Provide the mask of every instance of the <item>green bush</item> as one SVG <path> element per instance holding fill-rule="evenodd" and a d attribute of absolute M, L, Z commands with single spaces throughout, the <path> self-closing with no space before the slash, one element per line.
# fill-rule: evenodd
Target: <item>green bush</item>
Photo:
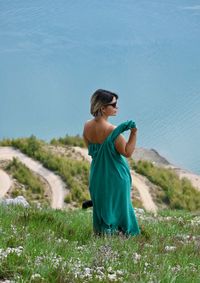
<path fill-rule="evenodd" d="M 154 166 L 151 162 L 147 161 L 143 161 L 141 160 L 136 163 L 134 160 L 130 160 L 130 164 L 131 168 L 135 170 L 136 172 L 145 176 L 153 183 L 157 185 L 163 189 L 163 194 L 159 194 L 162 201 L 167 204 L 170 208 L 175 209 L 185 209 L 191 211 L 200 210 L 200 192 L 195 188 L 194 188 L 189 180 L 185 178 L 180 179 L 176 173 L 171 169 L 162 168 L 157 166 Z"/>
<path fill-rule="evenodd" d="M 68 145 L 73 146 L 86 147 L 86 145 L 82 137 L 79 136 L 81 135 L 72 136 L 66 135 L 66 136 L 62 138 L 63 137 L 57 138 L 59 139 L 55 139 L 55 138 L 50 141 L 50 144 L 55 145 Z"/>
<path fill-rule="evenodd" d="M 71 193 L 69 193 L 65 196 L 64 201 L 66 203 L 71 203 L 72 201 L 72 197 Z"/>

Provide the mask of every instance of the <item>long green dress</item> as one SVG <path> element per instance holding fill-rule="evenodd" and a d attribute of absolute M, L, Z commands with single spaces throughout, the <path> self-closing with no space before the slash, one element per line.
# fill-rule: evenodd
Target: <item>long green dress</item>
<path fill-rule="evenodd" d="M 135 127 L 135 123 L 131 120 L 127 120 L 127 121 L 117 126 L 107 137 L 102 144 L 96 143 L 88 143 L 88 153 L 92 158 L 90 169 L 89 182 L 89 189 L 93 205 L 93 229 L 96 234 L 113 234 L 120 231 L 126 235 L 136 235 L 141 233 L 135 214 L 133 206 L 132 206 L 130 194 L 132 181 L 129 165 L 127 159 L 122 155 L 118 153 L 113 143 L 120 133 Z"/>

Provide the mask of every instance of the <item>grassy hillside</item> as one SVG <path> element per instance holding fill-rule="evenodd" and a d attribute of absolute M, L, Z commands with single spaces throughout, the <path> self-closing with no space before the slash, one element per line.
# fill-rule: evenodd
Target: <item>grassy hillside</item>
<path fill-rule="evenodd" d="M 29 138 L 22 138 L 10 140 L 5 140 L 1 142 L 1 145 L 7 145 L 12 146 L 19 149 L 24 153 L 32 158 L 41 162 L 43 166 L 59 175 L 67 185 L 70 190 L 70 194 L 67 195 L 66 202 L 74 201 L 79 205 L 84 200 L 89 198 L 88 187 L 89 164 L 85 161 L 81 161 L 73 159 L 68 157 L 64 157 L 58 156 L 48 151 L 45 146 L 46 145 L 44 141 L 38 140 L 34 135 Z"/>
<path fill-rule="evenodd" d="M 58 210 L 15 207 L 10 206 L 6 207 L 0 205 L 0 280 L 10 279 L 16 282 L 43 282 L 47 283 L 76 282 L 128 282 L 156 282 L 165 283 L 172 282 L 199 283 L 200 265 L 199 266 L 200 251 L 200 214 L 183 211 L 171 210 L 160 211 L 156 217 L 150 214 L 136 211 L 138 222 L 143 233 L 135 237 L 126 238 L 122 235 L 109 237 L 95 237 L 92 232 L 92 210 L 83 211 L 79 209 L 72 212 L 67 212 Z"/>
<path fill-rule="evenodd" d="M 137 163 L 130 159 L 130 167 L 138 173 L 147 177 L 153 184 L 157 185 L 162 188 L 162 192 L 158 191 L 158 198 L 166 204 L 172 209 L 186 209 L 190 211 L 200 210 L 200 192 L 192 186 L 191 182 L 187 178 L 180 179 L 175 172 L 171 169 L 167 169 L 155 166 L 151 162 L 145 161 L 138 161 Z"/>
<path fill-rule="evenodd" d="M 15 158 L 12 158 L 14 159 L 10 162 L 9 162 L 5 169 L 5 171 L 18 181 L 18 185 L 15 185 L 12 189 L 11 194 L 10 192 L 11 197 L 15 197 L 21 195 L 23 195 L 29 203 L 39 203 L 42 205 L 50 205 L 50 201 L 47 197 L 44 186 L 40 179 L 27 167 L 25 165 Z"/>
<path fill-rule="evenodd" d="M 81 205 L 82 201 L 90 198 L 88 190 L 89 180 L 89 168 L 90 166 L 88 162 L 83 160 L 77 160 L 74 158 L 74 154 L 70 156 L 69 150 L 67 155 L 63 154 L 57 154 L 49 149 L 49 144 L 48 144 L 32 135 L 31 137 L 27 138 L 12 139 L 14 140 L 7 139 L 0 141 L 0 145 L 11 146 L 19 149 L 24 153 L 33 158 L 41 162 L 43 166 L 61 176 L 61 177 L 66 184 L 70 191 L 70 192 L 65 199 L 66 204 L 73 202 L 77 207 Z M 196 211 L 200 210 L 200 192 L 193 187 L 190 181 L 185 178 L 181 180 L 173 170 L 169 169 L 165 169 L 155 166 L 151 162 L 143 161 L 134 162 L 133 159 L 129 158 L 130 167 L 138 173 L 147 177 L 150 182 L 156 185 L 158 189 L 155 191 L 157 203 L 162 203 L 172 209 L 183 209 L 191 211 Z M 50 143 L 56 147 L 57 145 L 70 149 L 72 145 L 78 145 L 83 147 L 84 145 L 83 139 L 79 136 L 71 137 L 66 135 L 64 138 L 52 139 Z M 133 198 L 133 205 L 140 208 L 142 204 L 138 198 Z"/>
<path fill-rule="evenodd" d="M 39 140 L 34 136 L 29 137 L 30 138 L 7 139 L 0 141 L 0 145 L 5 146 L 12 146 L 18 149 L 30 157 L 41 162 L 43 166 L 59 175 L 63 180 L 66 184 L 70 191 L 70 193 L 66 195 L 65 202 L 69 203 L 73 202 L 73 205 L 80 207 L 83 201 L 90 198 L 88 189 L 89 183 L 89 170 L 90 166 L 88 162 L 83 160 L 77 160 L 74 158 L 69 156 L 69 154 L 65 155 L 59 155 L 55 153 L 48 149 L 48 144 L 41 140 Z M 136 197 L 133 201 L 134 207 L 141 207 L 141 203 Z M 77 143 L 75 143 L 75 137 L 72 139 L 76 145 L 80 138 L 78 139 Z M 61 143 L 58 145 L 66 146 Z M 68 144 L 68 148 L 70 147 Z"/>

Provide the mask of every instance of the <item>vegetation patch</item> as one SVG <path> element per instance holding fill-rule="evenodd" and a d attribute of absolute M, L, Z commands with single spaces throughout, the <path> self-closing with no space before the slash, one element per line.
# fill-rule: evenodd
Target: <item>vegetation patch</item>
<path fill-rule="evenodd" d="M 5 170 L 15 178 L 20 184 L 20 186 L 14 186 L 12 189 L 11 193 L 11 197 L 16 197 L 20 195 L 24 196 L 29 203 L 34 203 L 36 202 L 41 204 L 42 205 L 49 205 L 49 199 L 47 199 L 47 195 L 45 195 L 45 190 L 44 185 L 38 177 L 27 167 L 16 158 L 12 158 L 14 159 L 6 166 Z"/>
<path fill-rule="evenodd" d="M 184 209 L 192 211 L 200 210 L 200 193 L 197 189 L 193 187 L 190 181 L 186 178 L 180 179 L 176 173 L 172 169 L 168 169 L 155 166 L 149 161 L 141 161 L 141 160 L 136 163 L 134 160 L 130 160 L 130 167 L 138 173 L 147 177 L 153 184 L 157 185 L 163 189 L 163 193 L 159 191 L 159 196 L 163 202 L 167 204 L 171 209 Z"/>
<path fill-rule="evenodd" d="M 79 136 L 81 135 L 72 136 L 66 135 L 65 137 L 61 137 L 57 139 L 53 138 L 50 142 L 51 145 L 63 145 L 78 146 L 84 148 L 86 147 L 86 145 L 82 137 Z"/>
<path fill-rule="evenodd" d="M 67 203 L 72 201 L 79 205 L 85 200 L 89 198 L 88 184 L 89 180 L 89 166 L 88 162 L 76 160 L 65 156 L 58 156 L 50 152 L 45 148 L 46 144 L 44 141 L 39 140 L 33 135 L 28 138 L 22 138 L 10 140 L 4 140 L 0 143 L 3 145 L 8 145 L 17 148 L 27 155 L 31 157 L 36 160 L 40 161 L 44 167 L 54 172 L 60 176 L 67 185 L 67 186 L 70 191 L 65 200 Z"/>
<path fill-rule="evenodd" d="M 142 233 L 137 236 L 126 237 L 121 235 L 99 237 L 94 235 L 92 229 L 92 209 L 84 210 L 78 209 L 69 212 L 47 208 L 36 209 L 35 207 L 25 208 L 17 206 L 0 206 L 0 227 L 1 231 L 0 244 L 0 277 L 2 281 L 11 280 L 17 283 L 26 282 L 88 282 L 92 283 L 101 282 L 184 282 L 198 282 L 200 271 L 199 261 L 200 253 L 200 214 L 181 210 L 171 210 L 159 211 L 157 216 L 135 209 L 139 225 Z"/>
<path fill-rule="evenodd" d="M 49 144 L 41 140 L 38 140 L 33 134 L 30 138 L 6 139 L 0 141 L 0 145 L 7 146 L 12 146 L 19 149 L 24 153 L 33 158 L 41 162 L 43 166 L 61 176 L 61 177 L 66 184 L 70 192 L 65 198 L 65 203 L 72 203 L 77 206 L 80 206 L 83 201 L 90 198 L 88 189 L 89 183 L 89 172 L 90 164 L 84 160 L 77 160 L 69 155 L 69 150 L 67 155 L 59 155 L 48 149 Z M 136 163 L 133 159 L 129 158 L 130 167 L 138 173 L 147 177 L 150 182 L 158 186 L 157 190 L 155 189 L 157 203 L 162 204 L 162 203 L 172 209 L 185 209 L 191 211 L 196 211 L 200 209 L 200 193 L 197 189 L 193 187 L 191 183 L 187 178 L 179 179 L 178 175 L 171 169 L 167 169 L 155 166 L 150 161 L 139 161 Z M 72 137 L 67 135 L 63 138 L 51 140 L 51 145 L 58 145 L 63 146 L 70 145 L 83 147 L 84 141 L 79 135 Z M 142 207 L 141 201 L 137 198 L 133 198 L 133 205 L 136 207 Z"/>

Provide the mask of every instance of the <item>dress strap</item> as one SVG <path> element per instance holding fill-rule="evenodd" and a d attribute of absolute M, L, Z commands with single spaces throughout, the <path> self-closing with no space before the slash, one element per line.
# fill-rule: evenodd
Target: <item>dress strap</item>
<path fill-rule="evenodd" d="M 109 137 L 109 140 L 112 142 L 114 142 L 116 138 L 117 138 L 119 134 L 132 128 L 136 128 L 136 125 L 134 121 L 132 120 L 127 120 L 127 121 L 122 123 L 119 125 L 114 129 Z"/>

